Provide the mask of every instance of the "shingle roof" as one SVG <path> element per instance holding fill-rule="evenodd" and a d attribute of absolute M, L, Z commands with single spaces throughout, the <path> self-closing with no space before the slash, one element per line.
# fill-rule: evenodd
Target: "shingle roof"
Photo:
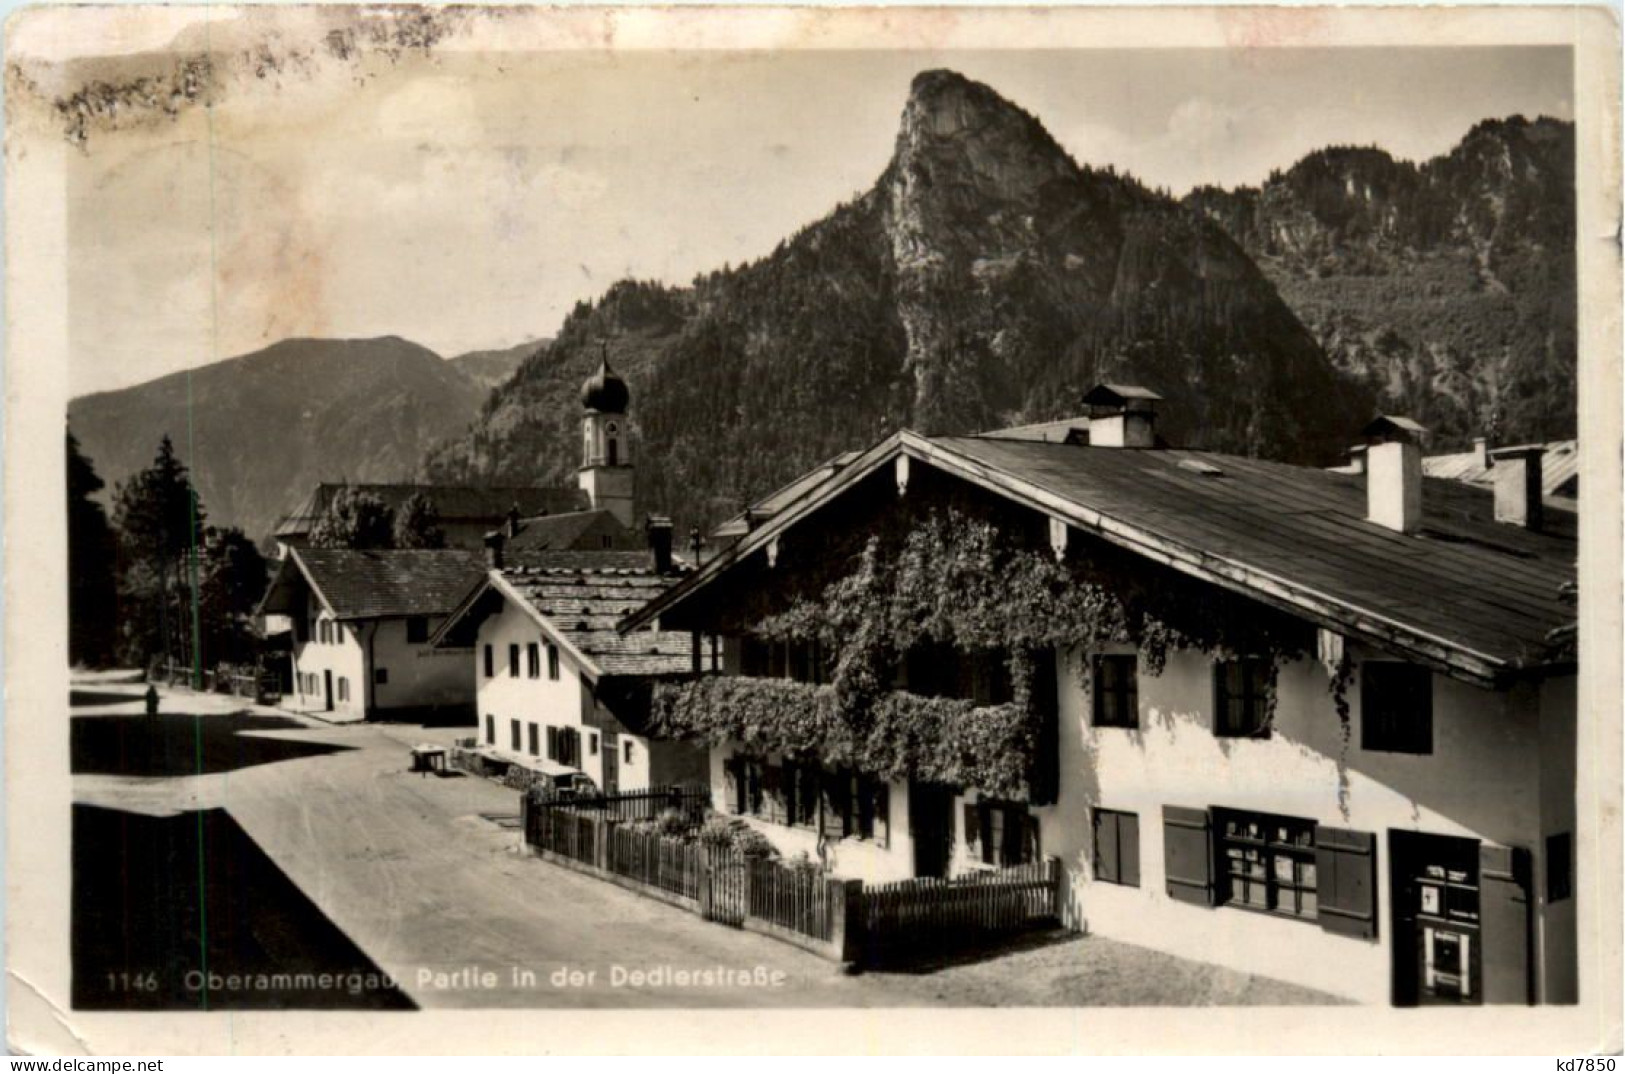
<path fill-rule="evenodd" d="M 295 565 L 339 619 L 350 619 L 441 614 L 452 610 L 486 570 L 481 554 L 462 550 L 369 550 L 304 548 L 290 550 L 287 562 Z M 281 571 L 273 589 L 283 580 Z"/>
<path fill-rule="evenodd" d="M 1213 558 L 1217 557 L 1363 612 L 1404 623 L 1410 629 L 1511 665 L 1539 664 L 1546 653 L 1546 634 L 1574 619 L 1574 609 L 1563 600 L 1559 588 L 1577 577 L 1574 533 L 1538 533 L 1493 521 L 1493 496 L 1448 482 L 1428 482 L 1423 495 L 1424 525 L 1421 534 L 1408 537 L 1368 521 L 1364 478 L 1255 459 L 1181 450 L 1131 451 L 953 437 L 932 440 L 965 457 L 1030 482 L 1118 522 Z M 1189 460 L 1206 462 L 1222 472 L 1208 475 L 1181 464 Z"/>
<path fill-rule="evenodd" d="M 500 573 L 502 580 L 574 647 L 589 658 L 602 676 L 679 674 L 691 670 L 691 637 L 685 632 L 643 630 L 622 635 L 616 628 L 620 620 L 675 584 L 677 576 L 654 574 L 645 555 L 640 567 L 613 566 L 613 559 L 600 566 L 570 565 L 550 560 L 548 565 L 527 565 L 504 568 Z M 563 553 L 577 561 L 593 553 Z M 598 553 L 623 558 L 626 553 Z"/>
<path fill-rule="evenodd" d="M 889 438 L 700 570 L 690 581 L 629 619 L 630 630 L 657 615 L 671 622 L 687 596 L 900 454 L 968 479 L 1087 532 L 1326 626 L 1483 683 L 1498 681 L 1506 673 L 1564 661 L 1552 655 L 1548 636 L 1576 618 L 1559 590 L 1576 579 L 1574 517 L 1548 515 L 1553 531 L 1537 533 L 1493 521 L 1493 495 L 1468 486 L 1429 480 L 1424 491 L 1424 529 L 1409 537 L 1367 521 L 1364 478 L 1249 458 L 1179 450 L 1126 450 L 982 437 L 925 437 L 906 431 Z"/>
<path fill-rule="evenodd" d="M 494 527 L 516 504 L 523 516 L 573 512 L 589 506 L 585 492 L 578 488 L 439 486 L 403 484 L 357 484 L 349 487 L 374 495 L 392 509 L 397 509 L 416 492 L 432 501 L 442 520 L 456 522 L 487 522 Z M 298 509 L 288 515 L 278 524 L 276 536 L 295 537 L 309 533 L 337 493 L 347 486 L 337 483 L 320 483 Z"/>

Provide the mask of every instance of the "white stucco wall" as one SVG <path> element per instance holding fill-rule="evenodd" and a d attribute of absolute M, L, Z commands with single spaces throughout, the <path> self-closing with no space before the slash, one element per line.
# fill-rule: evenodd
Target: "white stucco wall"
<path fill-rule="evenodd" d="M 1212 735 L 1211 663 L 1199 653 L 1173 653 L 1162 676 L 1139 676 L 1140 729 L 1093 728 L 1089 720 L 1091 696 L 1076 674 L 1075 657 L 1059 662 L 1061 791 L 1056 805 L 1040 809 L 1045 853 L 1061 855 L 1072 883 L 1069 902 L 1078 924 L 1093 932 L 1302 984 L 1370 1003 L 1385 1004 L 1390 1000 L 1388 829 L 1463 836 L 1537 851 L 1540 824 L 1539 713 L 1527 696 L 1483 690 L 1434 675 L 1432 755 L 1366 752 L 1360 748 L 1360 694 L 1358 674 L 1347 692 L 1352 717 L 1346 753 L 1325 670 L 1311 659 L 1281 668 L 1273 737 L 1267 740 L 1232 740 Z M 1165 894 L 1163 805 L 1235 808 L 1287 815 L 1377 835 L 1378 938 L 1367 940 L 1326 933 L 1317 924 L 1223 907 L 1207 908 L 1173 900 Z M 1138 813 L 1140 887 L 1091 881 L 1091 807 Z"/>
<path fill-rule="evenodd" d="M 474 699 L 474 666 L 468 649 L 436 649 L 425 642 L 408 642 L 406 619 L 382 619 L 367 624 L 361 632 L 362 640 L 369 645 L 374 679 L 380 669 L 387 670 L 387 682 L 373 684 L 373 706 L 379 712 L 435 706 L 471 705 Z M 445 617 L 426 617 L 430 637 Z"/>
<path fill-rule="evenodd" d="M 326 611 L 322 611 L 311 620 L 309 639 L 302 643 L 296 643 L 293 658 L 295 678 L 294 708 L 299 711 L 319 713 L 336 720 L 359 720 L 364 718 L 366 671 L 364 654 L 357 630 L 345 624 L 335 623 Z M 321 624 L 325 621 L 339 628 L 338 642 L 320 642 Z M 325 673 L 331 672 L 333 683 L 333 707 L 329 714 Z M 337 700 L 338 682 L 342 677 L 348 681 L 348 701 Z M 313 673 L 316 677 L 315 692 L 308 691 L 302 677 Z"/>
<path fill-rule="evenodd" d="M 625 792 L 649 787 L 649 743 L 635 735 L 610 736 L 583 721 L 584 702 L 590 703 L 590 685 L 582 678 L 580 667 L 565 648 L 559 647 L 560 678 L 548 678 L 547 639 L 537 621 L 509 600 L 500 611 L 483 621 L 469 667 L 474 669 L 480 742 L 512 754 L 511 721 L 518 720 L 521 727 L 519 755 L 530 757 L 529 724 L 537 724 L 537 756 L 546 758 L 547 726 L 579 729 L 581 736 L 580 769 L 601 788 L 604 784 L 605 749 L 614 747 L 618 752 L 617 788 Z M 537 679 L 528 678 L 527 644 L 540 645 L 541 675 Z M 519 676 L 509 674 L 509 645 L 519 645 Z M 493 646 L 494 677 L 484 675 L 484 646 Z M 487 734 L 487 716 L 495 717 L 496 742 L 491 743 Z M 632 740 L 632 760 L 627 763 L 624 741 Z"/>

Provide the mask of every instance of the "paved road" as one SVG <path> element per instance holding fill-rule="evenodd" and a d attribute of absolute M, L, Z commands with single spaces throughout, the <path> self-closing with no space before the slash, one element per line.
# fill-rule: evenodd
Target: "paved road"
<path fill-rule="evenodd" d="M 866 1006 L 1078 1003 L 1090 998 L 1046 983 L 1081 980 L 1087 967 L 1102 997 L 1111 995 L 1113 964 L 1143 966 L 1154 960 L 1197 966 L 1108 941 L 1068 939 L 994 961 L 952 966 L 933 973 L 840 975 L 832 964 L 787 945 L 728 928 L 533 858 L 522 851 L 519 833 L 482 815 L 517 813 L 517 793 L 482 779 L 426 777 L 405 772 L 410 744 L 446 740 L 467 732 L 386 725 L 335 726 L 258 708 L 262 720 L 231 715 L 241 704 L 183 693 L 164 699 L 165 711 L 201 715 L 200 727 L 222 729 L 227 748 L 197 739 L 207 775 L 116 775 L 130 766 L 130 743 L 119 737 L 115 763 L 76 765 L 76 801 L 155 816 L 221 807 L 315 906 L 421 1007 L 648 1006 Z M 1313 1002 L 1314 994 L 1204 966 L 1181 974 L 1183 1002 Z M 99 719 L 125 720 L 140 708 L 134 687 L 100 686 L 73 711 L 88 729 Z M 658 978 L 698 971 L 688 985 Z M 656 976 L 656 983 L 636 983 L 635 971 Z M 109 695 L 131 691 L 128 704 Z"/>

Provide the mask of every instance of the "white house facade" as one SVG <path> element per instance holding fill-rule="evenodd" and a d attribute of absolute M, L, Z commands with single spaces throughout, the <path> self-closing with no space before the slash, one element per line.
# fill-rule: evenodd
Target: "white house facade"
<path fill-rule="evenodd" d="M 283 702 L 293 709 L 338 722 L 372 719 L 426 719 L 457 723 L 471 717 L 475 689 L 467 654 L 432 646 L 431 639 L 454 604 L 479 579 L 482 560 L 478 553 L 455 550 L 356 550 L 289 547 L 261 603 L 261 614 L 285 616 L 292 625 L 292 695 Z"/>
<path fill-rule="evenodd" d="M 702 649 L 719 636 L 723 672 L 668 691 L 679 724 L 710 744 L 714 805 L 746 817 L 788 854 L 806 850 L 841 875 L 876 881 L 961 873 L 1055 856 L 1063 866 L 1066 925 L 1375 1004 L 1565 1003 L 1576 1000 L 1576 663 L 1572 642 L 1575 539 L 1572 515 L 1527 516 L 1514 507 L 1540 485 L 1538 456 L 1521 456 L 1496 493 L 1422 479 L 1413 424 L 1392 418 L 1369 425 L 1368 473 L 1338 473 L 1162 447 L 1153 433 L 1155 395 L 1118 389 L 1090 394 L 1106 432 L 1089 447 L 1090 420 L 1078 419 L 1061 436 L 891 437 L 805 489 L 683 583 L 629 618 L 623 629 L 691 630 Z M 1031 685 L 1020 696 L 1000 676 L 1001 654 L 933 648 L 900 656 L 872 714 L 952 708 L 962 722 L 941 724 L 973 762 L 1000 714 L 1022 706 L 1038 723 L 1027 790 L 996 795 L 929 771 L 864 771 L 864 740 L 834 739 L 822 757 L 818 726 L 763 726 L 746 746 L 720 702 L 780 699 L 822 726 L 842 695 L 836 656 L 785 636 L 787 616 L 874 547 L 952 510 L 987 519 L 1011 548 L 1066 564 L 1181 626 L 1180 608 L 1230 624 L 1262 622 L 1284 640 L 1276 651 L 1193 644 L 1199 622 L 1153 648 L 1123 639 L 1033 649 Z M 916 742 L 911 751 L 941 768 L 943 753 Z"/>

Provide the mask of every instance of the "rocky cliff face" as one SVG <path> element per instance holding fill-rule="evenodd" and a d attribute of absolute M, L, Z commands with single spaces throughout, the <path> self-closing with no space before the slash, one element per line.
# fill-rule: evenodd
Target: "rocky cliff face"
<path fill-rule="evenodd" d="M 1573 126 L 1556 120 L 1512 118 L 1479 123 L 1450 153 L 1417 166 L 1375 149 L 1334 148 L 1316 152 L 1257 188 L 1195 190 L 1185 203 L 1217 223 L 1248 251 L 1339 368 L 1377 393 L 1384 408 L 1410 414 L 1434 430 L 1436 446 L 1459 445 L 1487 431 L 1503 442 L 1566 438 L 1575 432 L 1576 297 Z"/>
<path fill-rule="evenodd" d="M 944 70 L 919 75 L 904 108 L 893 159 L 870 191 L 789 239 L 762 261 L 698 278 L 686 289 L 626 281 L 575 310 L 553 343 L 496 392 L 468 434 L 431 452 L 424 469 L 435 480 L 549 481 L 576 466 L 576 387 L 596 364 L 598 340 L 609 339 L 611 360 L 632 384 L 641 503 L 677 514 L 682 524 L 714 521 L 828 456 L 905 426 L 929 432 L 964 432 L 1077 413 L 1082 392 L 1101 379 L 1144 383 L 1167 395 L 1165 433 L 1176 442 L 1308 462 L 1329 461 L 1368 416 L 1370 398 L 1338 377 L 1313 339 L 1238 245 L 1216 224 L 1116 173 L 1078 167 L 1034 118 L 986 87 Z"/>

